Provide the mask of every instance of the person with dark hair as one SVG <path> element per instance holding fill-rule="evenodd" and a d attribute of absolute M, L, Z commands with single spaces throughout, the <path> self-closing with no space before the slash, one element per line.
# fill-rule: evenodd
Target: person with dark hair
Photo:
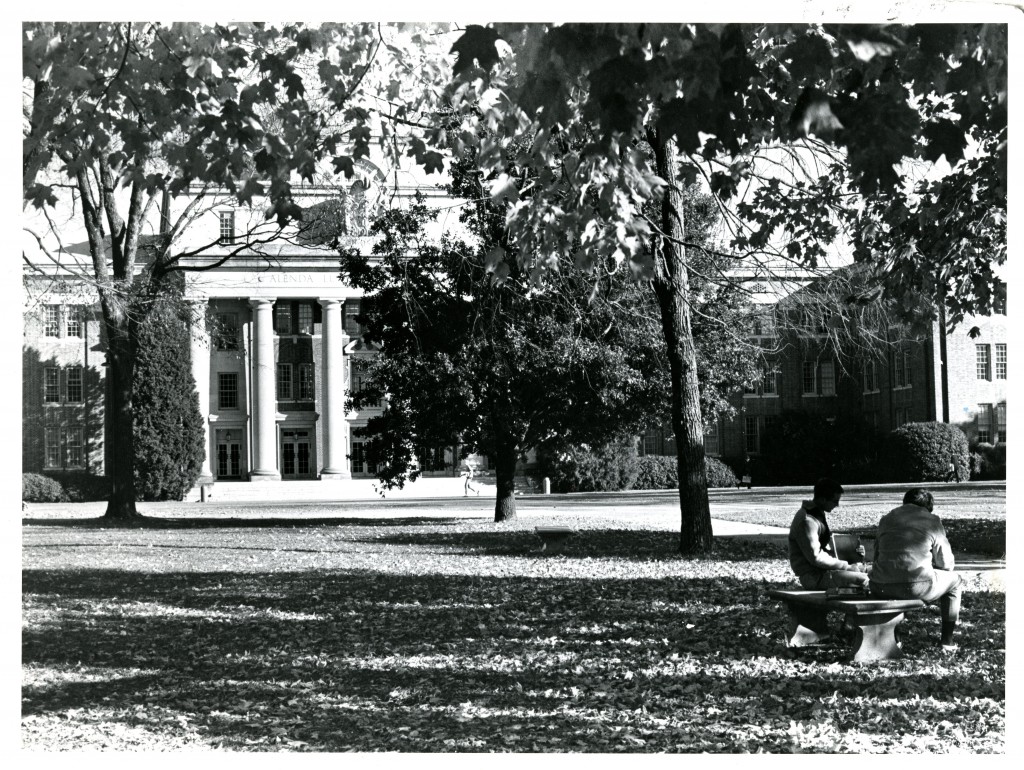
<path fill-rule="evenodd" d="M 887 513 L 879 522 L 875 550 L 874 565 L 870 580 L 871 595 L 883 598 L 903 599 L 916 598 L 930 603 L 939 602 L 941 613 L 941 644 L 948 652 L 957 649 L 952 639 L 958 622 L 963 580 L 954 570 L 954 558 L 941 520 L 933 513 L 934 501 L 930 492 L 920 488 L 912 488 L 906 492 L 902 505 Z"/>
<path fill-rule="evenodd" d="M 843 492 L 842 486 L 831 478 L 821 478 L 815 483 L 812 501 L 804 501 L 794 518 L 789 533 L 788 541 L 790 564 L 801 585 L 806 589 L 833 591 L 840 588 L 858 587 L 866 590 L 869 579 L 866 567 L 859 563 L 851 563 L 838 558 L 832 551 L 831 532 L 826 516 L 838 506 Z M 863 556 L 863 547 L 859 551 Z"/>

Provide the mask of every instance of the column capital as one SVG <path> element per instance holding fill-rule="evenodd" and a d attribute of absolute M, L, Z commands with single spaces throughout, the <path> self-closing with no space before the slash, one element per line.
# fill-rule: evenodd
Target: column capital
<path fill-rule="evenodd" d="M 334 305 L 338 305 L 342 304 L 345 300 L 338 298 L 319 298 L 318 301 L 324 308 Z"/>
<path fill-rule="evenodd" d="M 254 307 L 257 307 L 263 305 L 272 305 L 276 301 L 277 297 L 271 298 L 262 297 L 258 298 L 249 298 L 249 304 Z"/>

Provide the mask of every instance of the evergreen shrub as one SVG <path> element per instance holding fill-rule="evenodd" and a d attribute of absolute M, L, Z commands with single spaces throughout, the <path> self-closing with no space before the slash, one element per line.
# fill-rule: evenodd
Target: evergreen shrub
<path fill-rule="evenodd" d="M 958 476 L 962 480 L 970 479 L 970 455 L 967 437 L 961 429 L 953 425 L 937 422 L 919 422 L 906 424 L 892 431 L 888 436 L 885 468 L 888 477 L 884 481 L 911 482 L 947 481 Z M 951 464 L 955 465 L 955 473 L 951 468 Z"/>
<path fill-rule="evenodd" d="M 739 480 L 729 465 L 715 457 L 705 457 L 705 465 L 707 476 L 708 488 L 734 487 L 738 484 Z"/>
<path fill-rule="evenodd" d="M 179 297 L 169 296 L 152 309 L 140 330 L 133 391 L 135 410 L 134 440 L 136 493 L 139 500 L 180 500 L 195 484 L 201 472 L 204 449 L 204 427 L 191 370 L 190 339 L 187 311 Z"/>
<path fill-rule="evenodd" d="M 637 467 L 637 474 L 633 484 L 633 488 L 643 490 L 666 489 L 678 489 L 678 463 L 676 456 L 647 455 L 638 458 Z"/>
<path fill-rule="evenodd" d="M 971 478 L 982 480 L 1006 480 L 1006 449 L 1005 444 L 994 445 L 983 442 L 977 444 L 971 457 Z"/>
<path fill-rule="evenodd" d="M 56 480 L 41 474 L 33 473 L 22 473 L 22 500 L 26 502 L 44 503 L 55 502 L 66 502 L 65 492 L 61 484 Z"/>
<path fill-rule="evenodd" d="M 678 462 L 676 456 L 665 456 L 649 455 L 638 458 L 638 471 L 632 488 L 639 490 L 652 489 L 678 489 Z M 728 465 L 714 457 L 705 457 L 705 466 L 709 488 L 724 487 L 734 487 L 738 482 L 736 475 Z"/>
<path fill-rule="evenodd" d="M 110 480 L 104 476 L 98 476 L 83 472 L 49 473 L 61 486 L 64 493 L 64 501 L 71 502 L 90 502 L 108 500 L 110 493 Z"/>
<path fill-rule="evenodd" d="M 632 488 L 638 472 L 638 457 L 635 439 L 629 436 L 595 448 L 584 444 L 549 449 L 541 453 L 538 459 L 540 475 L 550 478 L 552 492 L 571 492 L 612 491 Z"/>

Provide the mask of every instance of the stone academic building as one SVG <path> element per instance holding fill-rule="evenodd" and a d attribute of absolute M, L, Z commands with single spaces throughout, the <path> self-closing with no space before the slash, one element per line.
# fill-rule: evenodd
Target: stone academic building
<path fill-rule="evenodd" d="M 354 432 L 383 405 L 347 412 L 346 396 L 361 389 L 366 361 L 375 354 L 361 343 L 359 323 L 360 292 L 341 282 L 337 250 L 293 235 L 260 243 L 259 229 L 268 227 L 261 212 L 235 206 L 226 198 L 192 224 L 179 263 L 186 271 L 186 298 L 193 304 L 191 367 L 207 432 L 203 480 L 333 480 L 374 476 Z M 114 440 L 104 429 L 104 344 L 98 299 L 74 272 L 89 274 L 87 251 L 68 247 L 59 266 L 41 259 L 24 273 L 25 294 L 23 356 L 23 470 L 27 472 L 104 471 L 107 442 Z M 374 193 L 383 189 L 384 176 L 363 161 L 357 180 L 345 188 L 304 189 L 306 206 L 335 202 L 334 214 L 344 220 L 342 245 L 366 251 L 373 243 L 364 235 Z M 421 460 L 426 471 L 456 474 L 453 448 L 424 448 Z M 408 185 L 389 204 L 400 205 L 423 187 Z"/>
<path fill-rule="evenodd" d="M 186 297 L 194 304 L 191 367 L 207 432 L 203 480 L 246 481 L 307 479 L 324 481 L 375 476 L 354 431 L 380 410 L 384 404 L 346 411 L 346 396 L 361 390 L 366 362 L 376 353 L 362 345 L 359 324 L 360 292 L 341 282 L 336 249 L 294 235 L 263 239 L 259 230 L 268 226 L 259 211 L 238 207 L 228 198 L 210 207 L 191 226 L 179 252 L 186 271 Z M 737 398 L 737 416 L 711 425 L 706 440 L 707 453 L 734 460 L 758 456 L 762 432 L 784 411 L 807 411 L 826 419 L 853 409 L 883 433 L 905 422 L 939 420 L 961 425 L 974 440 L 1005 443 L 1008 351 L 1006 315 L 971 320 L 949 333 L 936 327 L 930 338 L 895 345 L 884 360 L 840 361 L 812 330 L 767 363 L 761 381 Z M 86 471 L 103 474 L 108 441 L 116 440 L 105 428 L 105 348 L 97 297 L 75 273 L 89 275 L 89 254 L 80 247 L 62 249 L 59 264 L 41 258 L 24 271 L 23 410 L 23 471 L 30 472 Z M 385 187 L 384 175 L 363 161 L 357 179 L 345 187 L 305 188 L 303 206 L 327 206 L 342 225 L 342 245 L 368 254 L 367 221 Z M 417 455 L 426 474 L 457 474 L 455 447 L 422 447 Z M 390 206 L 404 205 L 417 191 L 450 203 L 443 194 L 419 183 L 388 185 Z M 674 454 L 670 432 L 654 427 L 639 440 L 642 454 Z M 755 290 L 773 302 L 794 287 L 773 290 L 754 277 Z M 978 325 L 982 335 L 970 339 L 967 329 Z M 764 345 L 772 348 L 771 331 L 765 329 Z M 437 227 L 454 226 L 455 213 Z"/>

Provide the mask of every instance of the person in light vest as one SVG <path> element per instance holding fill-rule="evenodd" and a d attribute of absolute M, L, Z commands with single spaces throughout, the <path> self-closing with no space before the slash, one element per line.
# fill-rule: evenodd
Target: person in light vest
<path fill-rule="evenodd" d="M 879 522 L 875 548 L 874 565 L 870 580 L 870 591 L 873 597 L 897 599 L 919 599 L 931 603 L 938 601 L 941 613 L 941 646 L 948 651 L 955 650 L 954 633 L 958 624 L 963 580 L 954 570 L 955 562 L 942 522 L 933 512 L 934 500 L 930 492 L 920 488 L 912 488 L 906 492 L 902 505 L 887 513 Z"/>

